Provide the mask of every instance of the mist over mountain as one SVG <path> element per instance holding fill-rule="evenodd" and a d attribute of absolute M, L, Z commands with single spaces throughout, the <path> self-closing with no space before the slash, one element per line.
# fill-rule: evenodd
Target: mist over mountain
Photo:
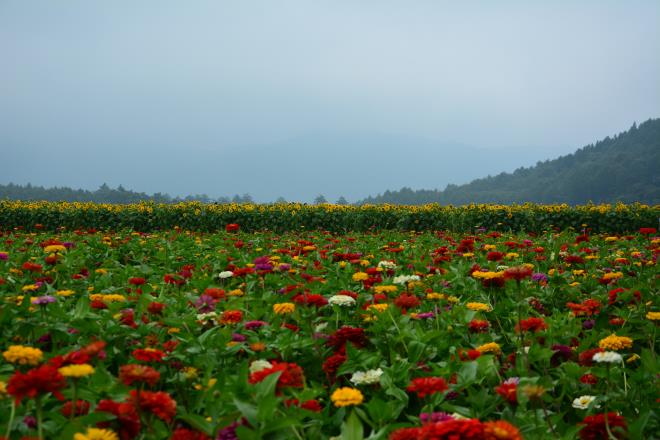
<path fill-rule="evenodd" d="M 147 193 L 165 193 L 184 199 L 187 195 L 205 193 L 212 199 L 248 193 L 258 202 L 271 202 L 280 197 L 290 201 L 311 202 L 321 193 L 331 202 L 342 196 L 352 202 L 381 191 L 383 187 L 432 187 L 465 183 L 498 170 L 511 170 L 550 157 L 556 149 L 530 148 L 480 148 L 455 142 L 443 142 L 425 138 L 395 134 L 352 131 L 315 131 L 283 141 L 233 148 L 218 149 L 201 147 L 192 149 L 167 145 L 158 150 L 136 148 L 128 155 L 113 155 L 111 145 L 97 145 L 94 150 L 66 146 L 45 151 L 29 147 L 11 149 L 6 153 L 1 183 L 30 184 L 45 186 L 63 186 L 93 190 L 106 183 L 112 187 L 121 185 L 132 190 Z M 98 149 L 107 149 L 102 161 L 96 158 Z M 73 168 L 54 164 L 68 163 L 87 164 Z"/>
<path fill-rule="evenodd" d="M 650 119 L 638 126 L 634 124 L 629 130 L 584 147 L 573 153 L 555 159 L 539 162 L 533 167 L 519 167 L 512 173 L 503 172 L 498 175 L 477 179 L 463 185 L 449 184 L 442 190 L 412 190 L 409 186 L 397 191 L 390 191 L 365 199 L 361 203 L 419 204 L 430 203 L 453 204 L 484 203 L 520 203 L 524 202 L 581 204 L 591 202 L 643 202 L 653 204 L 660 204 L 660 119 Z"/>

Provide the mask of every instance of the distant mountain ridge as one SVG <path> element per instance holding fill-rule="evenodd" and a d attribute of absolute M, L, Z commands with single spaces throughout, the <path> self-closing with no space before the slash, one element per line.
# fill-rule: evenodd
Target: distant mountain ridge
<path fill-rule="evenodd" d="M 634 124 L 629 130 L 579 149 L 574 153 L 538 163 L 534 166 L 475 180 L 463 185 L 449 185 L 443 190 L 415 190 L 405 187 L 398 191 L 390 191 L 362 200 L 359 204 L 371 203 L 414 204 L 434 203 L 459 205 L 473 203 L 500 203 L 504 204 L 528 202 L 582 204 L 590 202 L 598 203 L 617 202 L 639 202 L 651 204 L 660 204 L 660 119 L 650 119 L 638 126 Z"/>

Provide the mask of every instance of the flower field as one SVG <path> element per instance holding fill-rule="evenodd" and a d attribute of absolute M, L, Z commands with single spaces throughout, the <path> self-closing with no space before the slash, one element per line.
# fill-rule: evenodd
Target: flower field
<path fill-rule="evenodd" d="M 243 222 L 250 211 L 207 214 L 213 221 L 191 233 L 184 217 L 145 216 L 142 210 L 69 207 L 48 214 L 47 205 L 1 202 L 4 228 L 0 240 L 0 437 L 81 440 L 152 439 L 450 439 L 648 439 L 660 432 L 656 342 L 660 315 L 657 262 L 660 238 L 655 229 L 657 207 L 608 207 L 601 217 L 585 208 L 561 208 L 556 212 L 571 220 L 539 220 L 540 211 L 511 209 L 511 218 L 494 209 L 462 220 L 463 232 L 409 231 L 435 229 L 428 211 L 399 211 L 391 230 L 375 229 L 359 208 L 336 208 L 365 223 L 362 232 L 344 232 L 340 226 L 310 231 Z M 579 227 L 588 210 L 590 230 L 515 232 L 530 222 Z M 134 233 L 115 219 L 153 222 Z M 116 227 L 114 232 L 92 230 L 94 220 L 98 227 Z M 343 215 L 317 207 L 317 215 Z M 311 208 L 301 207 L 302 215 L 313 217 Z M 204 219 L 201 210 L 189 221 Z M 430 222 L 415 229 L 415 220 Z M 519 218 L 518 226 L 502 224 Z M 56 231 L 57 221 L 68 229 Z M 267 221 L 286 221 L 285 215 Z"/>

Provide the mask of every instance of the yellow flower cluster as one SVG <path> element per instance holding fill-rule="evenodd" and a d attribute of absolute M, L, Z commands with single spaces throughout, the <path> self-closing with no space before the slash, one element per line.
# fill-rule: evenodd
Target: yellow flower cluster
<path fill-rule="evenodd" d="M 500 345 L 494 342 L 490 342 L 492 343 L 487 343 L 480 346 L 476 348 L 476 350 L 482 353 L 490 353 L 497 354 L 497 355 L 501 354 L 501 350 Z"/>
<path fill-rule="evenodd" d="M 295 304 L 286 302 L 288 303 L 277 303 L 273 305 L 273 312 L 278 315 L 289 314 L 293 313 L 295 310 Z"/>
<path fill-rule="evenodd" d="M 65 252 L 67 248 L 65 246 L 61 245 L 49 245 L 44 248 L 44 252 L 49 254 L 54 253 L 61 253 Z"/>
<path fill-rule="evenodd" d="M 59 296 L 67 297 L 72 295 L 75 294 L 75 291 L 71 290 L 59 290 L 55 293 Z"/>
<path fill-rule="evenodd" d="M 244 296 L 245 293 L 240 289 L 235 289 L 228 292 L 229 297 L 230 296 L 235 296 L 237 297 Z"/>
<path fill-rule="evenodd" d="M 426 298 L 428 300 L 437 300 L 446 299 L 447 297 L 447 295 L 441 293 L 433 292 L 429 292 L 431 293 L 427 293 Z"/>
<path fill-rule="evenodd" d="M 649 311 L 646 315 L 646 318 L 653 321 L 657 321 L 660 320 L 660 312 L 653 312 Z"/>
<path fill-rule="evenodd" d="M 382 303 L 378 304 L 373 304 L 368 306 L 367 310 L 369 311 L 376 312 L 380 313 L 386 311 L 389 307 L 390 306 L 386 303 Z"/>
<path fill-rule="evenodd" d="M 472 273 L 472 277 L 476 279 L 484 279 L 488 280 L 503 277 L 504 275 L 504 271 L 495 272 L 491 271 L 484 272 L 478 271 L 476 271 Z"/>
<path fill-rule="evenodd" d="M 106 429 L 91 428 L 87 428 L 86 433 L 77 433 L 73 435 L 73 440 L 119 440 L 118 435 L 114 432 L 110 430 Z"/>
<path fill-rule="evenodd" d="M 65 377 L 79 378 L 88 376 L 94 373 L 94 367 L 88 364 L 72 364 L 59 368 L 58 370 L 61 375 Z"/>
<path fill-rule="evenodd" d="M 106 302 L 125 302 L 126 298 L 122 295 L 116 294 L 91 294 L 89 298 L 93 301 L 97 301 L 95 300 Z"/>
<path fill-rule="evenodd" d="M 43 358 L 43 353 L 40 349 L 31 347 L 16 345 L 12 345 L 3 354 L 4 359 L 8 362 L 21 365 L 37 365 Z"/>
<path fill-rule="evenodd" d="M 352 280 L 355 281 L 363 281 L 368 279 L 369 277 L 369 275 L 367 273 L 363 272 L 357 272 L 352 275 Z"/>
<path fill-rule="evenodd" d="M 623 349 L 632 347 L 632 339 L 628 337 L 622 336 L 618 336 L 615 334 L 613 334 L 599 341 L 599 347 L 605 350 L 609 350 L 616 351 Z"/>
<path fill-rule="evenodd" d="M 479 311 L 490 312 L 492 309 L 490 305 L 484 303 L 476 302 L 470 302 L 466 304 L 467 308 L 474 311 Z"/>
<path fill-rule="evenodd" d="M 362 403 L 364 399 L 364 397 L 360 390 L 348 387 L 337 388 L 332 394 L 331 399 L 336 407 L 343 407 L 353 405 L 358 405 Z"/>
<path fill-rule="evenodd" d="M 380 286 L 375 286 L 373 289 L 374 293 L 379 294 L 396 293 L 398 289 L 397 286 L 391 285 L 378 285 Z"/>
<path fill-rule="evenodd" d="M 616 279 L 619 279 L 623 277 L 623 273 L 621 272 L 611 272 L 603 275 L 602 279 L 608 281 Z"/>

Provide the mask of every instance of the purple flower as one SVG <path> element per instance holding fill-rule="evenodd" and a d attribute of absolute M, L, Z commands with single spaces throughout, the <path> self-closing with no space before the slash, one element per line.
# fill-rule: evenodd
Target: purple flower
<path fill-rule="evenodd" d="M 5 252 L 0 252 L 0 260 L 3 261 L 7 261 L 9 257 L 9 254 Z"/>
<path fill-rule="evenodd" d="M 66 247 L 67 249 L 71 249 L 71 248 L 75 247 L 75 243 L 71 242 L 64 242 L 62 245 Z"/>
<path fill-rule="evenodd" d="M 35 305 L 46 305 L 50 303 L 56 302 L 56 298 L 52 296 L 48 295 L 44 295 L 42 296 L 35 297 L 31 299 L 31 303 Z"/>
<path fill-rule="evenodd" d="M 23 422 L 27 428 L 32 429 L 36 429 L 37 427 L 37 420 L 34 416 L 28 415 L 23 418 Z"/>
<path fill-rule="evenodd" d="M 215 310 L 215 305 L 217 300 L 211 296 L 206 294 L 202 294 L 195 303 L 196 307 L 200 313 L 209 313 Z"/>
<path fill-rule="evenodd" d="M 595 324 L 595 320 L 585 320 L 582 325 L 583 329 L 589 330 L 593 328 Z"/>
<path fill-rule="evenodd" d="M 282 263 L 278 265 L 278 270 L 284 272 L 282 271 L 287 271 L 291 269 L 291 265 L 286 263 Z"/>
<path fill-rule="evenodd" d="M 272 271 L 273 267 L 270 263 L 257 263 L 254 268 L 258 271 Z"/>
<path fill-rule="evenodd" d="M 415 317 L 417 319 L 426 319 L 433 318 L 435 314 L 432 312 L 426 312 L 422 313 L 418 313 Z"/>
<path fill-rule="evenodd" d="M 244 323 L 244 327 L 248 330 L 256 330 L 262 327 L 263 326 L 267 325 L 267 323 L 263 321 L 257 320 L 252 320 L 254 321 L 249 321 Z"/>
<path fill-rule="evenodd" d="M 511 377 L 504 381 L 503 384 L 513 384 L 518 385 L 520 381 L 520 378 L 518 377 Z"/>
<path fill-rule="evenodd" d="M 246 341 L 247 338 L 245 336 L 238 333 L 233 333 L 232 336 L 232 341 L 237 342 L 242 342 Z"/>
<path fill-rule="evenodd" d="M 544 273 L 533 273 L 531 277 L 532 280 L 538 282 L 547 282 L 548 278 L 547 277 Z"/>
<path fill-rule="evenodd" d="M 241 419 L 240 421 L 234 422 L 226 427 L 220 430 L 216 436 L 216 440 L 239 440 L 236 432 L 237 427 L 243 425 L 248 425 L 247 420 Z"/>
<path fill-rule="evenodd" d="M 420 419 L 423 424 L 431 423 L 435 423 L 449 421 L 454 419 L 450 414 L 443 412 L 435 412 L 431 413 L 420 413 Z"/>
<path fill-rule="evenodd" d="M 569 360 L 573 357 L 573 353 L 570 347 L 563 345 L 556 344 L 550 348 L 555 351 L 551 358 L 551 365 L 556 366 L 565 361 Z"/>

